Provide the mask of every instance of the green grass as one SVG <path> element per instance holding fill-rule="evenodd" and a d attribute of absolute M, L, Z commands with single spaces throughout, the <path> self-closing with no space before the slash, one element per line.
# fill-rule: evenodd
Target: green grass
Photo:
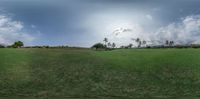
<path fill-rule="evenodd" d="M 117 98 L 121 99 L 134 98 L 140 98 L 151 97 L 155 98 L 178 97 L 200 97 L 200 49 L 128 49 L 108 51 L 96 51 L 85 49 L 0 49 L 0 97 L 10 96 L 23 97 L 53 97 L 84 98 Z"/>

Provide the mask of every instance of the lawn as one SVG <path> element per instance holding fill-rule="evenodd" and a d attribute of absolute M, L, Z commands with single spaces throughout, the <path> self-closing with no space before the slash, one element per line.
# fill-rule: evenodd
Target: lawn
<path fill-rule="evenodd" d="M 103 98 L 101 99 L 110 98 L 120 99 L 135 98 L 149 99 L 152 98 L 165 98 L 176 99 L 172 97 L 196 97 L 200 96 L 200 49 L 121 49 L 110 51 L 97 51 L 86 49 L 0 49 L 0 97 L 24 97 L 53 97 L 76 98 L 84 99 L 85 98 Z"/>

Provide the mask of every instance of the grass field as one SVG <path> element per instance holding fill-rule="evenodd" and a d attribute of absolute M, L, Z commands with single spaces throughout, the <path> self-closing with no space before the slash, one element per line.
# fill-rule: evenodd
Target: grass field
<path fill-rule="evenodd" d="M 125 49 L 109 51 L 96 51 L 85 49 L 0 49 L 0 97 L 12 96 L 15 97 L 50 97 L 81 98 L 79 99 L 88 98 L 113 98 L 117 99 L 138 98 L 149 99 L 148 97 L 158 98 L 177 97 L 196 97 L 200 96 L 200 49 Z"/>

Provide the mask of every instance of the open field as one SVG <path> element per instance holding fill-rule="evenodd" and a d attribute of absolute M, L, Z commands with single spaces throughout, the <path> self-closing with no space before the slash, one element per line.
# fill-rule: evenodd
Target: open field
<path fill-rule="evenodd" d="M 200 96 L 200 49 L 127 49 L 108 51 L 95 51 L 87 49 L 0 49 L 0 96 L 5 97 L 5 96 L 30 97 L 52 97 L 85 98 L 117 98 L 121 99 L 134 98 L 156 97 L 160 98 L 173 97 L 196 97 Z"/>

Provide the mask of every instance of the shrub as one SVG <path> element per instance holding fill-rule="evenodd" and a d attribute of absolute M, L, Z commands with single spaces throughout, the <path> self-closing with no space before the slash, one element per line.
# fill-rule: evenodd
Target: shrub
<path fill-rule="evenodd" d="M 96 50 L 99 49 L 106 49 L 106 46 L 104 44 L 100 43 L 98 43 L 94 44 L 91 48 L 95 48 Z"/>
<path fill-rule="evenodd" d="M 0 44 L 0 48 L 5 48 L 5 46 Z"/>

